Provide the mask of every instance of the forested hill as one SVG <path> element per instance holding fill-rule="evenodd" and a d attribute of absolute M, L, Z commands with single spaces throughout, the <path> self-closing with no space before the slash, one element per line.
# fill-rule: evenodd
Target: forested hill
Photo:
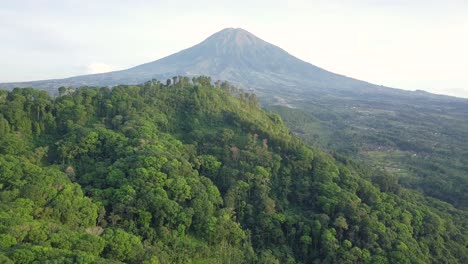
<path fill-rule="evenodd" d="M 212 87 L 209 77 L 199 77 L 194 79 L 182 78 L 177 84 L 166 86 L 154 80 L 138 86 L 119 86 L 112 88 L 85 87 L 75 90 L 61 88 L 58 98 L 51 98 L 46 92 L 32 89 L 15 89 L 10 92 L 0 90 L 0 263 L 117 263 L 121 262 L 134 263 L 468 263 L 468 214 L 448 204 L 400 187 L 393 176 L 308 147 L 290 133 L 279 116 L 260 110 L 256 97 L 222 82 Z"/>

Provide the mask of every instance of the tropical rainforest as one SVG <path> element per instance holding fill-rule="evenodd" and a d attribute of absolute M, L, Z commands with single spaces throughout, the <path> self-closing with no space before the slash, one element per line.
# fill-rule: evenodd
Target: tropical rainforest
<path fill-rule="evenodd" d="M 279 115 L 261 110 L 256 96 L 245 92 L 225 82 L 213 83 L 209 77 L 202 76 L 194 78 L 179 77 L 177 81 L 164 83 L 153 80 L 140 85 L 107 87 L 60 88 L 58 96 L 52 98 L 47 92 L 28 88 L 0 92 L 0 263 L 378 263 L 468 263 L 468 213 L 440 200 L 429 197 L 400 185 L 397 176 L 385 170 L 360 163 L 339 154 L 329 154 L 317 148 L 310 148 L 288 130 Z"/>

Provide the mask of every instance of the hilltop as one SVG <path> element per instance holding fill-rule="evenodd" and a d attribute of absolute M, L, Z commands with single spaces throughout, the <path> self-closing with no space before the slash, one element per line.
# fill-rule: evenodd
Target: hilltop
<path fill-rule="evenodd" d="M 10 92 L 0 91 L 0 261 L 6 263 L 54 262 L 95 263 L 438 263 L 467 263 L 467 213 L 447 204 L 401 187 L 395 178 L 383 171 L 360 165 L 341 156 L 332 156 L 318 149 L 308 147 L 287 129 L 278 115 L 261 110 L 257 97 L 224 82 L 213 86 L 209 77 L 180 77 L 176 84 L 167 85 L 154 80 L 138 86 L 126 85 L 109 88 L 88 87 L 77 89 L 61 89 L 59 96 L 53 100 L 46 92 L 33 89 L 15 89 Z"/>

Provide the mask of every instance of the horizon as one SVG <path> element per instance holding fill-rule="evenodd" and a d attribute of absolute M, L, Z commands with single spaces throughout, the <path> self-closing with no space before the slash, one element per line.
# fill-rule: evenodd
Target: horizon
<path fill-rule="evenodd" d="M 20 1 L 5 4 L 0 10 L 0 31 L 6 40 L 0 44 L 4 59 L 0 64 L 0 82 L 17 82 L 65 78 L 81 75 L 121 70 L 157 60 L 193 46 L 224 28 L 242 28 L 263 40 L 283 49 L 293 56 L 319 67 L 332 72 L 379 85 L 407 90 L 422 90 L 434 93 L 468 98 L 468 77 L 463 71 L 463 62 L 468 60 L 468 53 L 464 47 L 468 46 L 468 37 L 459 34 L 468 24 L 468 18 L 463 16 L 463 11 L 468 9 L 468 4 L 454 0 L 443 3 L 415 1 L 411 3 L 384 1 L 379 4 L 366 1 L 351 1 L 354 3 L 342 3 L 338 1 L 295 1 L 292 5 L 276 2 L 270 5 L 262 6 L 263 1 L 250 5 L 243 1 L 223 7 L 211 4 L 200 16 L 194 15 L 196 10 L 177 8 L 191 4 L 164 4 L 136 2 L 130 3 L 101 1 L 87 7 L 80 1 L 70 1 L 66 3 L 55 1 Z M 176 13 L 183 21 L 166 27 L 158 23 Z M 264 17 L 256 18 L 252 15 L 263 7 L 268 11 Z M 272 19 L 278 15 L 288 19 L 287 24 Z M 211 23 L 206 17 L 211 13 L 218 23 Z M 21 19 L 26 16 L 35 21 L 34 25 Z M 240 16 L 246 5 L 253 8 Z M 312 29 L 313 35 L 303 33 L 308 28 Z M 198 22 L 185 24 L 190 18 Z M 80 18 L 81 25 L 75 21 Z M 358 19 L 350 23 L 343 22 Z M 292 16 L 294 10 L 298 15 Z"/>

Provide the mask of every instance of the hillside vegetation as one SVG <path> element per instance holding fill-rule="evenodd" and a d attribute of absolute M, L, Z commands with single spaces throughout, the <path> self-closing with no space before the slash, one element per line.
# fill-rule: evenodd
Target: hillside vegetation
<path fill-rule="evenodd" d="M 255 96 L 224 83 L 213 85 L 208 77 L 184 78 L 170 86 L 153 81 L 137 86 L 119 86 L 112 88 L 84 87 L 76 90 L 61 88 L 58 98 L 51 98 L 46 92 L 32 89 L 15 89 L 10 92 L 0 91 L 0 262 L 5 263 L 196 263 L 468 263 L 468 214 L 448 204 L 401 187 L 394 176 L 386 172 L 361 165 L 339 156 L 333 157 L 319 150 L 310 148 L 289 132 L 278 115 L 262 111 Z"/>
<path fill-rule="evenodd" d="M 446 97 L 428 97 L 403 99 L 386 96 L 381 98 L 369 98 L 370 95 L 362 95 L 360 100 L 346 98 L 332 97 L 316 99 L 309 97 L 304 101 L 295 103 L 296 108 L 274 106 L 268 108 L 281 115 L 288 127 L 310 145 L 351 157 L 399 176 L 399 181 L 403 186 L 421 191 L 426 195 L 446 201 L 463 210 L 468 210 L 468 132 L 468 100 Z"/>
<path fill-rule="evenodd" d="M 124 70 L 58 79 L 16 83 L 0 83 L 0 89 L 12 89 L 16 87 L 32 87 L 46 90 L 55 95 L 59 86 L 114 86 L 120 84 L 140 84 L 151 79 L 165 79 L 180 75 L 207 75 L 217 80 L 225 80 L 256 93 L 264 107 L 278 113 L 293 132 L 302 138 L 308 145 L 347 156 L 398 176 L 402 185 L 447 202 L 462 210 L 468 211 L 468 100 L 449 96 L 437 95 L 422 91 L 407 91 L 374 84 L 330 72 L 293 56 L 284 50 L 261 39 L 241 28 L 227 28 L 213 34 L 200 43 L 169 56 Z"/>

